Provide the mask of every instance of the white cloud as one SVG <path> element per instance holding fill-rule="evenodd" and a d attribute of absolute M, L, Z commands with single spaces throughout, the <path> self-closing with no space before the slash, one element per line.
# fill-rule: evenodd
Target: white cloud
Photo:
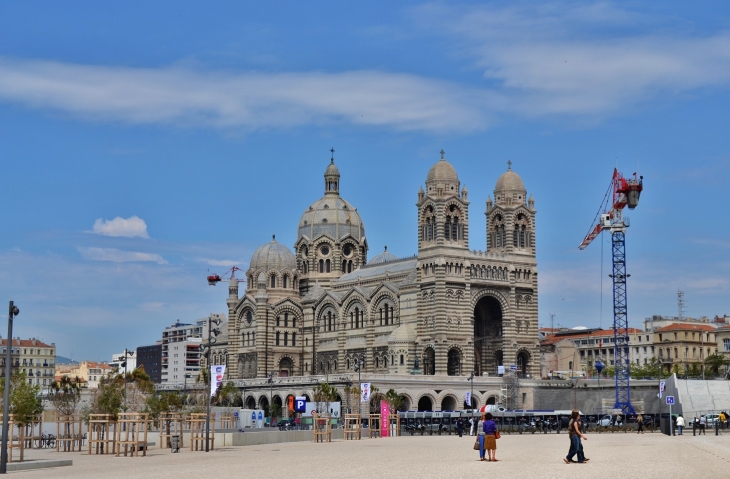
<path fill-rule="evenodd" d="M 196 258 L 196 262 L 204 263 L 213 266 L 230 267 L 239 265 L 243 264 L 243 261 L 229 260 L 219 260 L 207 258 Z"/>
<path fill-rule="evenodd" d="M 486 126 L 486 116 L 479 103 L 486 101 L 485 94 L 446 82 L 427 79 L 413 75 L 371 71 L 283 73 L 244 73 L 198 72 L 180 67 L 150 69 L 81 65 L 47 61 L 30 61 L 4 58 L 0 60 L 0 99 L 33 107 L 55 109 L 94 118 L 99 117 L 135 123 L 166 123 L 248 128 L 285 127 L 315 123 L 344 122 L 361 125 L 383 126 L 406 130 L 475 130 Z"/>
<path fill-rule="evenodd" d="M 100 218 L 96 220 L 93 226 L 93 233 L 109 236 L 118 237 L 136 237 L 149 238 L 147 231 L 147 226 L 144 220 L 136 216 L 133 216 L 127 219 L 116 217 L 112 220 L 103 220 Z"/>
<path fill-rule="evenodd" d="M 559 114 L 603 116 L 639 104 L 661 94 L 676 95 L 705 88 L 726 87 L 730 84 L 730 34 L 724 32 L 703 36 L 689 36 L 660 24 L 663 19 L 645 17 L 604 2 L 587 5 L 580 2 L 501 7 L 482 6 L 465 8 L 430 4 L 416 10 L 415 16 L 424 28 L 446 35 L 455 41 L 472 59 L 492 88 L 504 95 L 508 112 L 532 116 Z"/>
<path fill-rule="evenodd" d="M 97 261 L 106 261 L 119 263 L 134 262 L 155 262 L 159 264 L 167 264 L 160 254 L 126 251 L 113 248 L 106 248 L 90 247 L 88 248 L 77 248 L 85 259 Z"/>

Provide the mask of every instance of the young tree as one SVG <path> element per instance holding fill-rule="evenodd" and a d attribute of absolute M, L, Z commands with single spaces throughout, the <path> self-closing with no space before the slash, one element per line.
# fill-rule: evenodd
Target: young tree
<path fill-rule="evenodd" d="M 23 372 L 11 378 L 10 402 L 9 409 L 10 414 L 14 415 L 14 421 L 18 429 L 18 434 L 20 437 L 25 425 L 31 424 L 36 421 L 43 411 L 43 403 L 40 394 L 40 385 L 31 385 Z M 20 447 L 20 461 L 22 462 L 24 458 L 24 448 Z"/>
<path fill-rule="evenodd" d="M 388 404 L 389 414 L 393 415 L 397 414 L 403 404 L 403 397 L 398 394 L 394 389 L 390 389 L 386 392 L 385 399 Z"/>
<path fill-rule="evenodd" d="M 81 392 L 80 381 L 79 377 L 71 378 L 67 376 L 63 376 L 59 381 L 54 381 L 51 385 L 47 397 L 58 413 L 60 415 L 67 416 L 71 416 L 75 414 L 81 398 Z"/>
<path fill-rule="evenodd" d="M 343 390 L 345 395 L 347 407 L 347 413 L 352 413 L 352 400 L 354 397 L 359 405 L 360 397 L 362 393 L 359 385 L 346 385 Z"/>
<path fill-rule="evenodd" d="M 337 389 L 326 382 L 322 382 L 317 385 L 313 392 L 313 401 L 316 405 L 317 412 L 322 413 L 330 413 L 330 406 L 331 402 L 336 401 L 337 395 Z"/>

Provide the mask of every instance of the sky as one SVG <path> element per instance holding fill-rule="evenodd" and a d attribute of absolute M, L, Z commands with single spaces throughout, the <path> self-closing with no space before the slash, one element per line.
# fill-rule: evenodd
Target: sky
<path fill-rule="evenodd" d="M 276 234 L 277 241 L 293 247 L 300 214 L 323 194 L 323 176 L 332 149 L 341 174 L 341 195 L 358 208 L 365 224 L 371 258 L 384 248 L 401 257 L 417 253 L 416 193 L 442 148 L 470 192 L 470 249 L 485 250 L 485 202 L 510 160 L 536 202 L 540 325 L 611 327 L 610 238 L 605 234 L 583 251 L 577 250 L 600 206 L 615 166 L 626 175 L 644 175 L 644 191 L 627 233 L 628 308 L 631 327 L 654 314 L 677 316 L 677 290 L 684 291 L 689 317 L 730 314 L 730 231 L 727 209 L 730 174 L 730 6 L 715 2 L 359 2 L 176 2 L 3 2 L 0 6 L 0 222 L 0 299 L 15 301 L 20 309 L 13 334 L 56 343 L 58 354 L 79 359 L 109 360 L 111 354 L 156 342 L 167 325 L 226 311 L 227 287 L 206 285 L 207 273 L 222 274 L 234 264 L 246 270 L 252 252 Z"/>

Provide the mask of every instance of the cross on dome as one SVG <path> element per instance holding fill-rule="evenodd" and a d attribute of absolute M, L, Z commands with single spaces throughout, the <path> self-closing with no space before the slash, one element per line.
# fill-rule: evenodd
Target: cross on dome
<path fill-rule="evenodd" d="M 333 162 L 335 149 L 332 147 L 330 150 L 331 154 L 332 154 L 331 159 L 333 164 Z"/>
<path fill-rule="evenodd" d="M 511 170 L 511 166 L 512 164 L 511 160 L 508 160 L 507 165 L 508 163 L 508 169 Z"/>
<path fill-rule="evenodd" d="M 444 158 L 445 152 L 442 148 L 440 151 L 442 161 L 443 160 L 446 158 Z"/>

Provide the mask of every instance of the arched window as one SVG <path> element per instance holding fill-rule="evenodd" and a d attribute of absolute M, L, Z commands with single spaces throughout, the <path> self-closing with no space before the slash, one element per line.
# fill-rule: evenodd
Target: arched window
<path fill-rule="evenodd" d="M 281 318 L 282 317 L 278 316 L 276 318 L 276 325 L 277 327 L 281 326 Z"/>
<path fill-rule="evenodd" d="M 461 235 L 460 236 L 459 228 L 458 217 L 454 217 L 452 224 L 452 230 L 451 239 L 454 240 L 458 240 Z"/>
<path fill-rule="evenodd" d="M 288 314 L 286 311 L 284 314 L 284 327 L 288 327 Z"/>
<path fill-rule="evenodd" d="M 288 332 L 284 332 L 284 346 L 288 346 Z"/>
<path fill-rule="evenodd" d="M 328 258 L 325 262 L 325 271 L 326 273 L 330 273 L 331 271 L 331 263 L 329 259 Z"/>
<path fill-rule="evenodd" d="M 296 328 L 296 318 L 294 315 L 292 318 L 292 328 Z"/>
<path fill-rule="evenodd" d="M 446 221 L 444 225 L 444 238 L 448 240 L 451 239 L 451 225 L 452 225 L 450 216 L 447 216 Z"/>
<path fill-rule="evenodd" d="M 360 327 L 360 321 L 359 308 L 356 307 L 354 312 L 355 314 L 355 329 L 359 329 Z"/>
<path fill-rule="evenodd" d="M 347 265 L 347 260 L 343 260 L 342 263 L 341 271 L 343 274 L 346 273 Z"/>
<path fill-rule="evenodd" d="M 400 365 L 404 365 L 404 355 L 401 354 L 400 357 Z"/>
<path fill-rule="evenodd" d="M 303 268 L 303 273 L 306 274 L 308 273 L 308 263 L 305 259 L 302 264 Z"/>
<path fill-rule="evenodd" d="M 319 273 L 324 273 L 324 260 L 320 259 L 319 262 Z"/>
<path fill-rule="evenodd" d="M 291 343 L 292 346 L 296 346 L 296 333 L 292 333 Z"/>
<path fill-rule="evenodd" d="M 350 361 L 348 358 L 346 361 L 346 369 L 349 370 L 350 370 Z"/>
<path fill-rule="evenodd" d="M 353 268 L 353 264 L 352 260 L 349 260 L 347 266 L 347 273 L 351 273 Z"/>
<path fill-rule="evenodd" d="M 270 286 L 271 288 L 275 288 L 276 286 L 276 277 L 273 273 L 270 278 Z"/>
<path fill-rule="evenodd" d="M 285 288 L 289 287 L 288 286 L 288 277 L 289 276 L 285 275 L 283 277 L 283 283 L 282 287 Z"/>
<path fill-rule="evenodd" d="M 280 345 L 280 333 L 278 330 L 275 335 L 275 344 L 276 346 Z"/>
<path fill-rule="evenodd" d="M 391 309 L 386 303 L 385 308 L 385 325 L 388 325 L 389 323 L 389 310 Z"/>
<path fill-rule="evenodd" d="M 387 368 L 388 366 L 388 360 L 387 356 L 383 358 L 384 363 L 384 367 Z"/>
<path fill-rule="evenodd" d="M 380 363 L 379 358 L 376 357 L 375 360 L 375 367 L 376 369 L 380 367 Z"/>

